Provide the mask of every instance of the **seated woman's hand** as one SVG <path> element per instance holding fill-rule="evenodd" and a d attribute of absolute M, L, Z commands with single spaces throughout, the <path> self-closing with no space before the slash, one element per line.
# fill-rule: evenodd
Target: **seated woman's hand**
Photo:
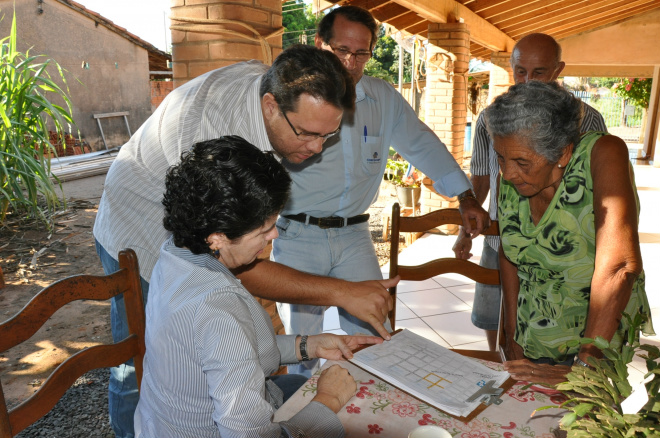
<path fill-rule="evenodd" d="M 310 335 L 307 342 L 310 358 L 320 358 L 332 360 L 342 360 L 343 358 L 350 359 L 353 357 L 352 351 L 363 345 L 379 344 L 383 342 L 382 337 L 372 336 L 342 336 L 331 334 Z"/>
<path fill-rule="evenodd" d="M 525 381 L 535 383 L 541 383 L 549 385 L 554 385 L 567 381 L 566 376 L 571 370 L 571 366 L 561 365 L 537 364 L 527 359 L 513 360 L 504 362 L 504 369 L 511 374 L 512 378 L 519 381 Z"/>
<path fill-rule="evenodd" d="M 313 400 L 323 404 L 336 413 L 355 395 L 357 388 L 356 382 L 347 369 L 335 364 L 322 372 L 318 380 L 317 387 L 317 393 Z"/>

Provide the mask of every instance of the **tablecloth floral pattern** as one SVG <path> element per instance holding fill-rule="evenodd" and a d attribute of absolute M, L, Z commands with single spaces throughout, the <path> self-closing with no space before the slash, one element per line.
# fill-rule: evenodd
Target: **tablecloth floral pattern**
<path fill-rule="evenodd" d="M 545 410 L 531 416 L 535 409 L 544 406 L 561 404 L 565 400 L 561 394 L 551 390 L 534 386 L 526 389 L 522 389 L 526 384 L 522 382 L 516 384 L 502 396 L 503 402 L 499 405 L 491 405 L 466 424 L 424 403 L 348 362 L 340 362 L 328 361 L 324 367 L 337 363 L 348 369 L 357 382 L 358 392 L 344 407 L 338 415 L 346 431 L 346 438 L 378 437 L 397 438 L 405 438 L 411 430 L 420 425 L 434 424 L 444 428 L 455 438 L 555 438 L 559 421 L 565 411 L 558 409 Z M 279 421 L 290 418 L 315 396 L 319 371 L 276 413 L 275 420 Z M 487 366 L 496 369 L 502 364 L 482 361 Z"/>

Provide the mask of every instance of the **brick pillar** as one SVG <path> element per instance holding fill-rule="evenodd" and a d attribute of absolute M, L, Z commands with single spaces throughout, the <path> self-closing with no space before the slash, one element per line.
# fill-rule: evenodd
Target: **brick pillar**
<path fill-rule="evenodd" d="M 506 92 L 510 86 L 514 84 L 513 73 L 510 62 L 511 52 L 492 52 L 491 59 L 492 67 L 491 65 L 489 84 L 488 105 L 498 96 Z"/>
<path fill-rule="evenodd" d="M 447 147 L 458 163 L 462 165 L 467 111 L 467 74 L 469 67 L 470 52 L 469 48 L 470 40 L 469 31 L 466 24 L 462 23 L 429 24 L 428 32 L 429 50 L 427 51 L 426 112 L 425 122 L 434 131 Z M 457 203 L 454 198 L 446 198 L 436 193 L 429 184 L 425 184 L 422 196 L 422 214 L 442 208 L 457 207 Z M 449 227 L 447 231 L 452 232 L 456 227 Z"/>
<path fill-rule="evenodd" d="M 281 33 L 277 33 L 282 27 L 282 0 L 244 0 L 236 1 L 190 0 L 171 0 L 173 76 L 175 88 L 192 79 L 209 71 L 239 62 L 254 59 L 265 62 L 261 44 L 257 41 L 252 41 L 231 33 L 219 33 L 219 30 L 230 30 L 258 40 L 258 36 L 251 30 L 235 23 L 218 23 L 217 20 L 231 20 L 248 25 L 264 37 L 270 46 L 269 54 L 273 60 L 282 51 Z M 204 23 L 204 20 L 216 20 L 216 22 Z"/>

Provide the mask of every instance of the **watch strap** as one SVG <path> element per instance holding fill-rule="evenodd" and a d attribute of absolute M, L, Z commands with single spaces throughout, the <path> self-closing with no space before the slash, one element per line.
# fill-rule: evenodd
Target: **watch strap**
<path fill-rule="evenodd" d="M 302 335 L 300 343 L 299 348 L 302 360 L 305 361 L 309 361 L 310 359 L 307 352 L 307 345 L 308 335 Z"/>

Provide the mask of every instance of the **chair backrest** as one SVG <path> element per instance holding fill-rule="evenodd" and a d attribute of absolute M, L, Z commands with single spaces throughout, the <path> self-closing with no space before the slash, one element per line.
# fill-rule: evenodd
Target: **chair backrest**
<path fill-rule="evenodd" d="M 424 232 L 447 224 L 462 225 L 462 219 L 458 209 L 445 209 L 437 210 L 421 216 L 416 216 L 401 217 L 399 204 L 395 203 L 392 208 L 392 226 L 390 250 L 390 278 L 399 275 L 404 280 L 422 281 L 435 276 L 448 273 L 457 273 L 483 284 L 500 284 L 499 270 L 489 269 L 467 260 L 458 259 L 454 257 L 441 258 L 430 261 L 420 265 L 410 266 L 399 265 L 399 237 L 401 232 Z M 394 301 L 394 305 L 388 316 L 393 329 L 395 328 L 396 314 L 396 296 L 397 286 L 390 288 L 390 293 Z M 499 235 L 497 221 L 492 221 L 491 226 L 481 234 L 487 235 Z"/>
<path fill-rule="evenodd" d="M 57 367 L 42 386 L 30 398 L 8 411 L 4 394 L 0 390 L 0 438 L 11 438 L 49 412 L 78 377 L 93 369 L 117 366 L 133 358 L 139 387 L 142 376 L 142 363 L 145 350 L 144 336 L 145 326 L 145 317 L 137 257 L 133 250 L 127 249 L 119 253 L 120 271 L 107 276 L 76 275 L 59 281 L 47 287 L 33 297 L 19 313 L 0 325 L 0 353 L 25 341 L 35 334 L 56 311 L 68 303 L 78 300 L 106 300 L 123 293 L 126 309 L 130 335 L 122 341 L 112 344 L 97 345 L 83 350 L 71 356 Z"/>

